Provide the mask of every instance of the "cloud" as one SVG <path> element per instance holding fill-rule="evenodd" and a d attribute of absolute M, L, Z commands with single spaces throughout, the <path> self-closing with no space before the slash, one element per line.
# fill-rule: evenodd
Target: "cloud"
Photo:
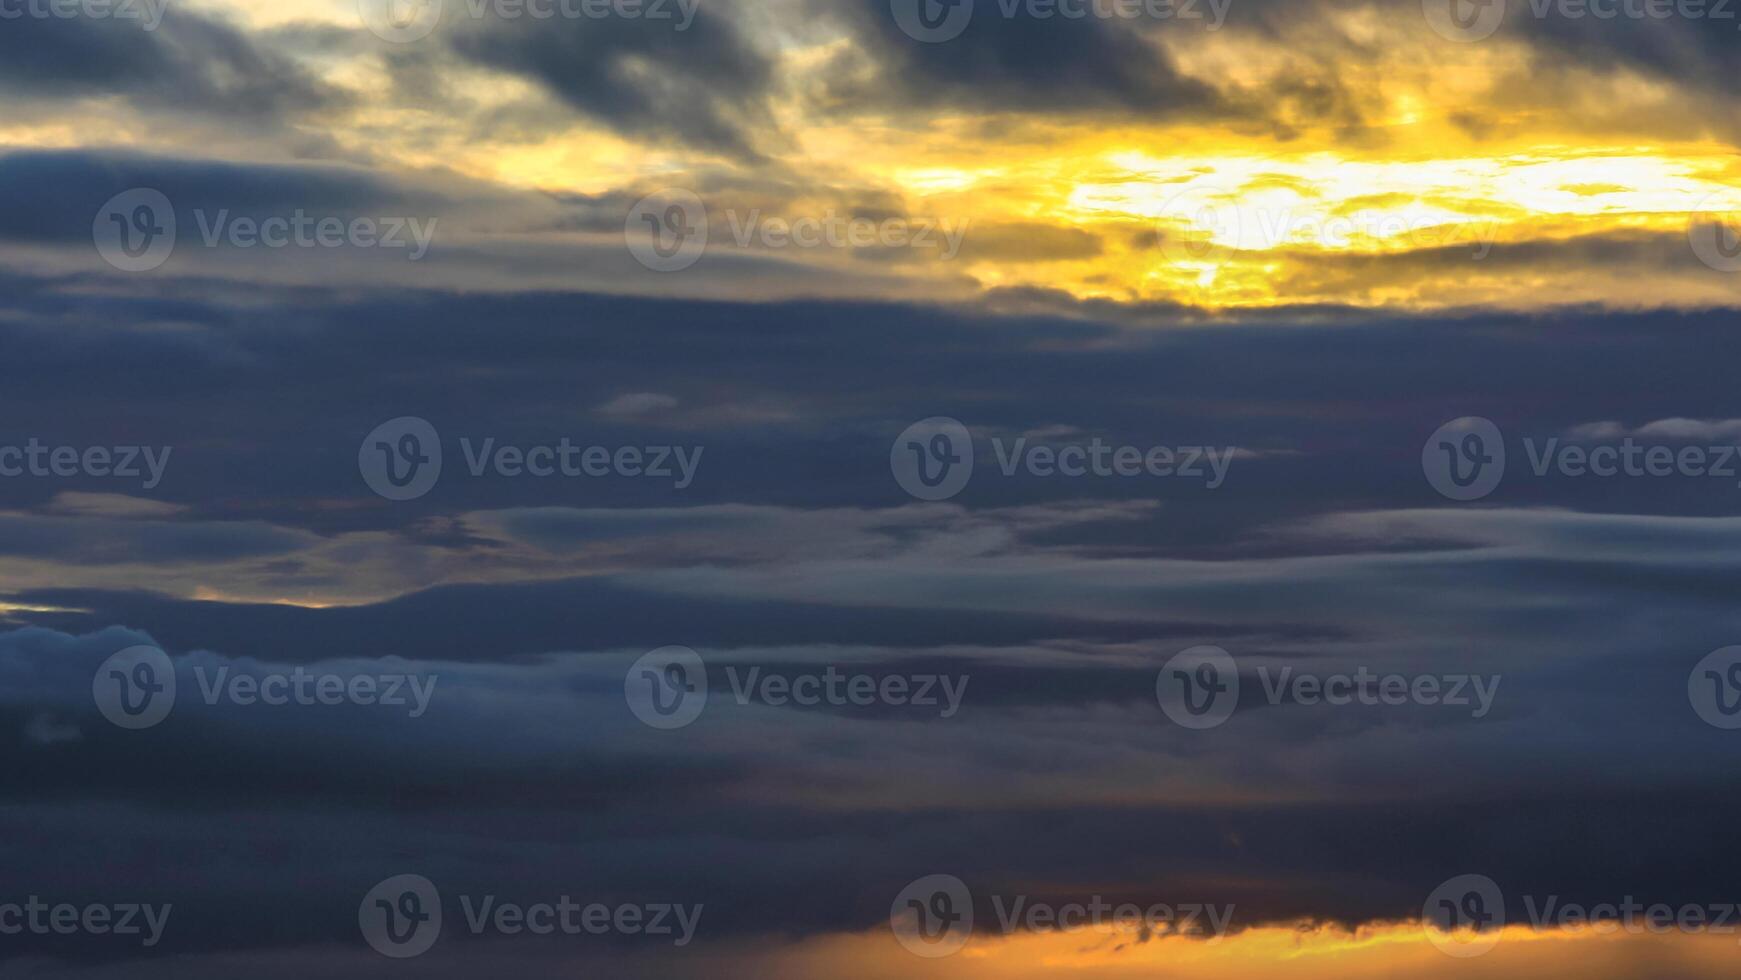
<path fill-rule="evenodd" d="M 1664 418 L 1633 427 L 1614 421 L 1586 423 L 1569 429 L 1566 434 L 1567 438 L 1582 441 L 1610 441 L 1629 437 L 1676 442 L 1699 442 L 1717 444 L 1732 443 L 1741 438 L 1741 419 L 1704 420 L 1681 418 Z"/>
<path fill-rule="evenodd" d="M 812 5 L 815 15 L 840 19 L 857 42 L 828 67 L 825 76 L 833 102 L 947 111 L 955 108 L 999 112 L 1040 112 L 1140 114 L 1150 118 L 1206 118 L 1224 106 L 1213 87 L 1179 72 L 1166 52 L 1137 31 L 1113 19 L 1041 19 L 1023 13 L 1003 18 L 992 5 L 972 19 L 961 35 L 943 44 L 921 43 L 903 34 L 885 1 L 848 0 Z"/>
<path fill-rule="evenodd" d="M 0 85 L 20 98 L 59 100 L 117 96 L 146 111 L 208 114 L 225 118 L 232 125 L 266 126 L 289 117 L 340 106 L 343 96 L 317 79 L 292 58 L 261 44 L 237 26 L 171 4 L 164 10 L 162 23 L 147 31 L 144 22 L 119 18 L 77 17 L 23 17 L 7 20 L 7 30 L 0 34 Z M 139 11 L 153 5 L 133 5 Z"/>
<path fill-rule="evenodd" d="M 766 104 L 774 78 L 769 59 L 744 34 L 728 6 L 702 5 L 686 29 L 676 30 L 676 23 L 618 17 L 483 22 L 449 39 L 453 52 L 464 61 L 534 80 L 571 110 L 626 134 L 708 150 L 750 160 L 761 158 L 760 146 L 770 138 L 773 118 Z"/>
<path fill-rule="evenodd" d="M 166 518 L 185 512 L 188 508 L 170 503 L 117 494 L 66 491 L 55 495 L 45 508 L 46 512 L 61 515 L 80 517 L 141 518 Z"/>

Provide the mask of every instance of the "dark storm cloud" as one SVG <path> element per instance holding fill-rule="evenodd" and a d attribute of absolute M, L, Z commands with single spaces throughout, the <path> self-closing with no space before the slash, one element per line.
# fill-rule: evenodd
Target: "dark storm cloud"
<path fill-rule="evenodd" d="M 1235 929 L 1302 918 L 1348 923 L 1416 917 L 1431 890 L 1449 877 L 1479 870 L 1515 893 L 1553 894 L 1568 902 L 1616 901 L 1616 884 L 1644 900 L 1729 903 L 1735 861 L 1676 843 L 1723 838 L 1723 815 L 1738 802 L 1733 792 L 1677 790 L 1635 795 L 1589 792 L 1504 800 L 1416 801 L 1386 804 L 1192 808 L 1138 807 L 1030 811 L 843 814 L 713 804 L 705 828 L 672 816 L 677 807 L 639 806 L 557 817 L 454 805 L 445 820 L 303 810 L 228 819 L 219 814 L 166 815 L 147 809 L 106 805 L 7 812 L 0 824 L 39 843 L 15 860 L 14 881 L 61 882 L 63 893 L 98 896 L 120 893 L 177 904 L 161 954 L 328 943 L 372 957 L 356 936 L 356 903 L 377 880 L 412 869 L 435 880 L 447 896 L 492 894 L 528 902 L 568 893 L 583 901 L 678 901 L 706 906 L 694 953 L 703 958 L 747 937 L 781 938 L 886 928 L 890 900 L 911 880 L 943 871 L 960 875 L 975 892 L 984 923 L 996 922 L 990 896 L 1028 895 L 1030 901 L 1232 902 Z M 92 938 L 54 938 L 18 944 L 18 950 L 105 959 L 127 954 Z M 419 964 L 434 968 L 465 950 L 468 939 L 458 928 Z M 531 938 L 491 951 L 496 958 L 537 957 L 541 940 Z M 616 953 L 608 940 L 567 940 L 576 955 Z M 666 787 L 678 790 L 685 774 L 669 772 Z M 236 853 L 209 845 L 214 835 L 230 842 Z M 87 855 L 70 867 L 52 854 Z"/>
<path fill-rule="evenodd" d="M 835 104 L 898 104 L 908 107 L 964 107 L 1021 113 L 1054 111 L 1134 113 L 1147 117 L 1205 117 L 1222 105 L 1212 87 L 1178 73 L 1162 49 L 1120 20 L 1037 18 L 1020 9 L 1015 17 L 1004 17 L 993 0 L 986 0 L 961 35 L 943 43 L 923 43 L 901 32 L 886 0 L 850 0 L 841 4 L 816 4 L 813 8 L 820 16 L 841 18 L 862 46 L 837 57 L 824 99 Z M 1179 23 L 1169 28 L 1192 32 L 1200 28 Z"/>
<path fill-rule="evenodd" d="M 579 882 L 605 896 L 706 902 L 718 936 L 804 935 L 877 926 L 897 889 L 918 875 L 952 870 L 983 892 L 1238 902 L 1240 924 L 1303 916 L 1349 921 L 1413 915 L 1428 890 L 1452 874 L 1480 870 L 1514 890 L 1715 900 L 1737 870 L 1708 847 L 1733 796 L 1724 736 L 1688 711 L 1685 677 L 1702 653 L 1734 640 L 1735 531 L 1726 524 L 1649 520 L 1735 514 L 1733 483 L 1510 479 L 1485 506 L 1449 507 L 1421 479 L 1421 443 L 1445 419 L 1481 413 L 1514 435 L 1545 438 L 1596 422 L 1735 418 L 1732 316 L 1715 312 L 1346 318 L 1329 308 L 1219 317 L 1201 329 L 1132 329 L 1054 297 L 1018 315 L 904 304 L 689 302 L 582 294 L 242 287 L 171 278 L 1 278 L 0 379 L 8 407 L 1 441 L 176 445 L 160 511 L 63 495 L 117 492 L 100 481 L 4 480 L 5 568 L 30 559 L 0 610 L 10 619 L 94 636 L 12 635 L 5 641 L 0 783 L 14 879 L 40 891 L 173 897 L 185 924 L 166 952 L 356 943 L 356 901 L 376 880 L 415 869 L 451 889 L 547 897 Z M 1499 708 L 1480 722 L 1409 711 L 1326 715 L 1302 704 L 1254 704 L 1213 734 L 1171 729 L 1148 698 L 1164 657 L 1201 641 L 1256 662 L 1504 672 Z M 687 735 L 640 728 L 621 700 L 626 655 L 673 641 L 702 648 L 717 671 L 757 664 L 788 672 L 833 656 L 871 672 L 956 671 L 974 676 L 959 725 L 884 710 L 863 715 L 718 704 Z M 150 638 L 192 667 L 357 662 L 344 670 L 436 670 L 443 677 L 427 722 L 348 708 L 263 713 L 190 699 L 161 727 L 137 734 L 108 728 L 91 703 L 91 668 L 118 644 Z M 422 413 L 449 437 L 706 444 L 708 461 L 691 492 L 620 481 L 570 485 L 465 477 L 463 459 L 428 498 L 396 505 L 371 496 L 355 470 L 358 442 L 381 420 Z M 200 600 L 93 586 L 83 579 L 116 555 L 152 561 L 149 588 L 200 561 L 214 564 L 185 594 L 271 573 L 380 584 L 353 551 L 336 574 L 309 557 L 361 533 L 415 553 L 391 593 L 439 554 L 493 579 L 333 610 Z M 988 440 L 1062 431 L 1131 443 L 1247 446 L 1224 489 L 1000 476 Z M 983 473 L 951 504 L 918 513 L 888 475 L 889 442 L 913 419 L 954 414 L 980 433 Z M 130 164 L 53 155 L 6 160 L 48 205 L 14 194 L 12 238 L 47 239 L 84 206 L 66 186 L 138 179 Z M 159 170 L 196 202 L 210 180 L 265 207 L 306 195 L 369 205 L 394 191 L 286 172 L 288 199 L 227 170 Z M 1204 803 L 1204 787 L 1304 800 L 1289 807 Z M 602 564 L 585 580 L 525 581 L 586 559 Z"/>
<path fill-rule="evenodd" d="M 182 225 L 179 233 L 195 241 L 200 231 L 193 212 L 215 214 L 224 209 L 237 216 L 288 214 L 298 209 L 341 215 L 362 214 L 390 207 L 409 214 L 442 213 L 455 207 L 455 200 L 439 189 L 409 185 L 370 171 L 344 166 L 263 165 L 82 151 L 17 151 L 0 156 L 0 239 L 31 242 L 90 242 L 92 222 L 105 201 L 119 193 L 141 187 L 159 190 L 170 200 Z"/>
<path fill-rule="evenodd" d="M 59 99 L 92 96 L 118 96 L 141 108 L 212 114 L 237 122 L 264 122 L 288 115 L 335 106 L 343 99 L 291 59 L 261 46 L 246 33 L 223 21 L 209 18 L 169 3 L 161 24 L 148 31 L 142 21 L 85 17 L 22 17 L 6 20 L 0 34 L 0 87 L 25 99 Z"/>
<path fill-rule="evenodd" d="M 624 133 L 690 145 L 756 159 L 760 140 L 775 137 L 766 103 L 773 75 L 769 57 L 755 46 L 732 17 L 702 3 L 692 23 L 679 31 L 678 22 L 623 18 L 559 18 L 555 20 L 487 20 L 451 37 L 452 50 L 465 61 L 526 77 L 538 83 L 572 110 Z"/>
<path fill-rule="evenodd" d="M 1219 316 L 1207 330 L 1129 330 L 1095 318 L 1105 307 L 1055 301 L 1045 311 L 988 320 L 971 309 L 871 303 L 734 303 L 616 298 L 574 293 L 468 294 L 397 290 L 239 289 L 168 278 L 130 281 L 117 293 L 114 279 L 11 278 L 0 375 L 15 398 L 7 419 L 14 436 L 93 446 L 125 442 L 178 447 L 158 498 L 190 505 L 202 519 L 256 519 L 321 530 L 400 528 L 463 511 L 537 506 L 676 507 L 721 503 L 891 507 L 908 501 L 887 473 L 888 442 L 914 419 L 953 414 L 981 434 L 987 471 L 994 471 L 989 438 L 1063 425 L 1119 443 L 1241 446 L 1265 455 L 1239 462 L 1222 490 L 1122 481 L 1049 482 L 1026 477 L 976 479 L 958 502 L 975 508 L 1072 498 L 1162 500 L 1182 518 L 1140 527 L 1139 542 L 1225 542 L 1231 529 L 1323 509 L 1432 503 L 1417 466 L 1420 442 L 1449 417 L 1484 414 L 1512 433 L 1546 436 L 1592 420 L 1735 417 L 1722 351 L 1734 346 L 1726 316 L 1715 312 L 1398 319 L 1368 312 L 1353 324 L 1324 323 L 1336 310 Z M 381 421 L 407 414 L 425 416 L 449 439 L 705 445 L 704 465 L 688 491 L 641 481 L 550 482 L 466 477 L 455 444 L 455 476 L 415 503 L 391 506 L 368 493 L 354 468 L 358 442 Z M 196 202 L 221 200 L 206 182 L 229 172 L 97 163 L 74 155 L 7 157 L 11 236 L 78 238 L 107 190 L 148 176 Z M 1650 513 L 1725 513 L 1730 499 L 1716 481 L 1675 488 L 1542 480 L 1505 488 L 1508 504 L 1604 502 Z M 100 481 L 10 481 L 0 489 L 8 506 L 42 506 L 61 490 L 116 491 Z M 369 202 L 368 186 L 288 171 L 314 201 Z M 632 417 L 601 412 L 615 397 L 650 391 L 677 402 L 677 410 Z M 279 206 L 298 194 L 231 175 L 224 194 Z M 1415 261 L 1483 267 L 1456 249 Z M 270 319 L 255 312 L 262 294 L 278 304 Z M 1286 496 L 1263 492 L 1271 479 L 1294 487 Z M 1610 247 L 1616 270 L 1637 253 Z M 1116 540 L 1123 529 L 1084 530 Z M 1510 248 L 1487 261 L 1514 262 Z"/>
<path fill-rule="evenodd" d="M 1721 99 L 1729 90 L 1725 81 L 1741 63 L 1741 46 L 1736 45 L 1741 12 L 1720 0 L 1675 3 L 1605 2 L 1586 3 L 1569 0 L 1504 0 L 1496 5 L 1504 16 L 1492 36 L 1468 43 L 1477 48 L 1483 44 L 1521 43 L 1531 48 L 1530 78 L 1498 79 L 1502 86 L 1559 83 L 1558 71 L 1573 76 L 1575 85 L 1602 84 L 1620 72 L 1634 71 L 1672 83 L 1689 94 L 1707 100 L 1710 128 L 1728 128 L 1730 112 Z M 1282 44 L 1305 33 L 1322 43 L 1327 37 L 1311 28 L 1365 9 L 1376 9 L 1384 19 L 1436 47 L 1446 42 L 1431 30 L 1418 0 L 1318 0 L 1303 3 L 1292 0 L 1239 0 L 1229 21 L 1231 28 L 1255 30 Z M 1370 41 L 1345 34 L 1334 38 L 1334 48 L 1341 57 L 1356 57 L 1369 50 Z M 1310 84 L 1316 86 L 1335 76 L 1333 70 Z M 1453 0 L 1431 0 L 1442 9 Z"/>
<path fill-rule="evenodd" d="M 1731 4 L 1715 0 L 1709 3 L 1589 5 L 1566 4 L 1559 0 L 1518 0 L 1509 7 L 1500 37 L 1522 36 L 1561 67 L 1600 73 L 1631 69 L 1673 80 L 1693 89 L 1727 92 L 1730 88 L 1722 81 L 1741 66 L 1741 47 L 1736 44 L 1741 15 Z"/>
<path fill-rule="evenodd" d="M 98 565 L 122 563 L 167 564 L 288 556 L 308 542 L 302 534 L 261 524 L 146 522 L 93 518 L 75 521 L 43 521 L 16 515 L 0 515 L 0 559 L 23 558 L 51 559 L 71 564 Z"/>
<path fill-rule="evenodd" d="M 899 737 L 895 714 L 874 714 L 875 734 L 841 719 L 825 744 L 765 737 L 782 729 L 723 699 L 694 730 L 655 733 L 636 724 L 621 703 L 622 660 L 557 681 L 533 665 L 478 669 L 398 658 L 326 665 L 326 669 L 439 672 L 432 712 L 419 720 L 364 707 L 203 705 L 191 667 L 257 670 L 261 664 L 194 654 L 182 658 L 182 693 L 168 721 L 144 732 L 119 731 L 95 715 L 89 700 L 91 670 L 108 652 L 152 637 L 115 629 L 78 638 L 38 630 L 0 634 L 0 740 L 11 763 L 0 777 L 8 839 L 32 841 L 11 855 L 11 880 L 36 891 L 176 902 L 179 918 L 160 954 L 323 942 L 355 943 L 355 901 L 378 879 L 415 869 L 453 892 L 538 897 L 574 889 L 593 899 L 705 902 L 709 909 L 701 949 L 742 936 L 785 936 L 880 928 L 892 896 L 911 879 L 943 870 L 963 876 L 980 896 L 1022 894 L 1038 899 L 1235 903 L 1237 928 L 1301 918 L 1349 923 L 1412 917 L 1435 884 L 1477 870 L 1518 891 L 1558 894 L 1568 901 L 1614 899 L 1613 889 L 1673 902 L 1723 901 L 1737 867 L 1707 848 L 1735 801 L 1731 781 L 1717 777 L 1728 735 L 1701 725 L 1686 709 L 1676 681 L 1686 658 L 1629 656 L 1507 674 L 1528 689 L 1522 711 L 1487 723 L 1423 724 L 1418 709 L 1390 713 L 1371 729 L 1294 705 L 1237 714 L 1223 730 L 1190 733 L 1161 722 L 1153 705 L 1083 712 L 1070 727 L 1077 745 L 1031 743 L 1015 769 L 1007 769 L 1010 740 L 1031 740 L 1041 717 L 1021 713 L 1037 689 L 1067 683 L 1091 706 L 1127 702 L 1147 695 L 1147 673 L 1111 667 L 1094 682 L 1039 669 L 967 724 L 924 726 L 933 755 L 1006 758 L 992 778 L 1069 769 L 1066 760 L 1141 749 L 1156 780 L 1183 766 L 1197 784 L 1264 779 L 1279 767 L 1347 766 L 1363 789 L 1289 804 L 1109 804 L 1079 795 L 1063 805 L 923 806 L 885 795 L 876 808 L 841 808 L 828 794 L 868 775 L 911 787 L 930 760 L 876 751 L 876 740 Z M 769 799 L 769 787 L 800 766 L 817 766 L 823 795 L 813 804 Z M 50 938 L 12 945 L 9 955 L 117 956 L 101 941 Z M 979 670 L 965 661 L 905 658 L 869 665 L 875 670 Z M 1527 761 L 1561 754 L 1597 764 L 1538 770 Z M 1526 777 L 1503 789 L 1469 778 L 1480 771 Z M 1400 763 L 1430 744 L 1432 765 Z"/>

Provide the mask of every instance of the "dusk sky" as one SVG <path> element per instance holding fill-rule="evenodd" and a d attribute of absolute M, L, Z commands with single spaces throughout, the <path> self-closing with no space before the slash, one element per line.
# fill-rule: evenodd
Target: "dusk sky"
<path fill-rule="evenodd" d="M 0 978 L 598 977 L 685 980 L 1284 980 L 1733 978 L 1741 961 L 1741 378 L 1741 2 L 1695 0 L 0 0 Z"/>

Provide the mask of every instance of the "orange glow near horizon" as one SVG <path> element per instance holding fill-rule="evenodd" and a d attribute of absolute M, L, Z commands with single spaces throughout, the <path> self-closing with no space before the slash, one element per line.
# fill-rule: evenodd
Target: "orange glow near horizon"
<path fill-rule="evenodd" d="M 826 976 L 855 980 L 900 976 L 916 978 L 974 977 L 978 980 L 1031 980 L 1043 977 L 1093 977 L 1102 980 L 1146 980 L 1183 976 L 1196 980 L 1374 980 L 1393 978 L 1460 980 L 1467 977 L 1523 978 L 1576 975 L 1591 980 L 1631 980 L 1644 975 L 1699 977 L 1731 976 L 1738 950 L 1734 936 L 1704 934 L 1641 935 L 1602 932 L 1592 928 L 1535 931 L 1526 926 L 1507 926 L 1489 952 L 1474 957 L 1455 957 L 1437 949 L 1420 922 L 1371 924 L 1354 930 L 1318 925 L 1258 927 L 1214 940 L 1174 937 L 1141 938 L 1105 929 L 1021 934 L 1006 938 L 975 937 L 956 955 L 934 959 L 920 958 L 901 949 L 886 929 L 861 935 L 820 938 L 755 953 L 759 976 L 781 980 Z"/>

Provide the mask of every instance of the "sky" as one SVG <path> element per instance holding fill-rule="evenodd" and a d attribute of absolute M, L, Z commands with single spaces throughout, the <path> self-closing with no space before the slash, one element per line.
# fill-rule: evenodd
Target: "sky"
<path fill-rule="evenodd" d="M 1741 954 L 1741 863 L 1730 856 L 1741 734 L 1741 410 L 1732 363 L 1741 293 L 1741 19 L 1719 0 L 4 0 L 0 0 L 0 855 L 0 975 L 66 978 L 609 976 L 629 978 L 1542 978 L 1730 977 Z"/>

